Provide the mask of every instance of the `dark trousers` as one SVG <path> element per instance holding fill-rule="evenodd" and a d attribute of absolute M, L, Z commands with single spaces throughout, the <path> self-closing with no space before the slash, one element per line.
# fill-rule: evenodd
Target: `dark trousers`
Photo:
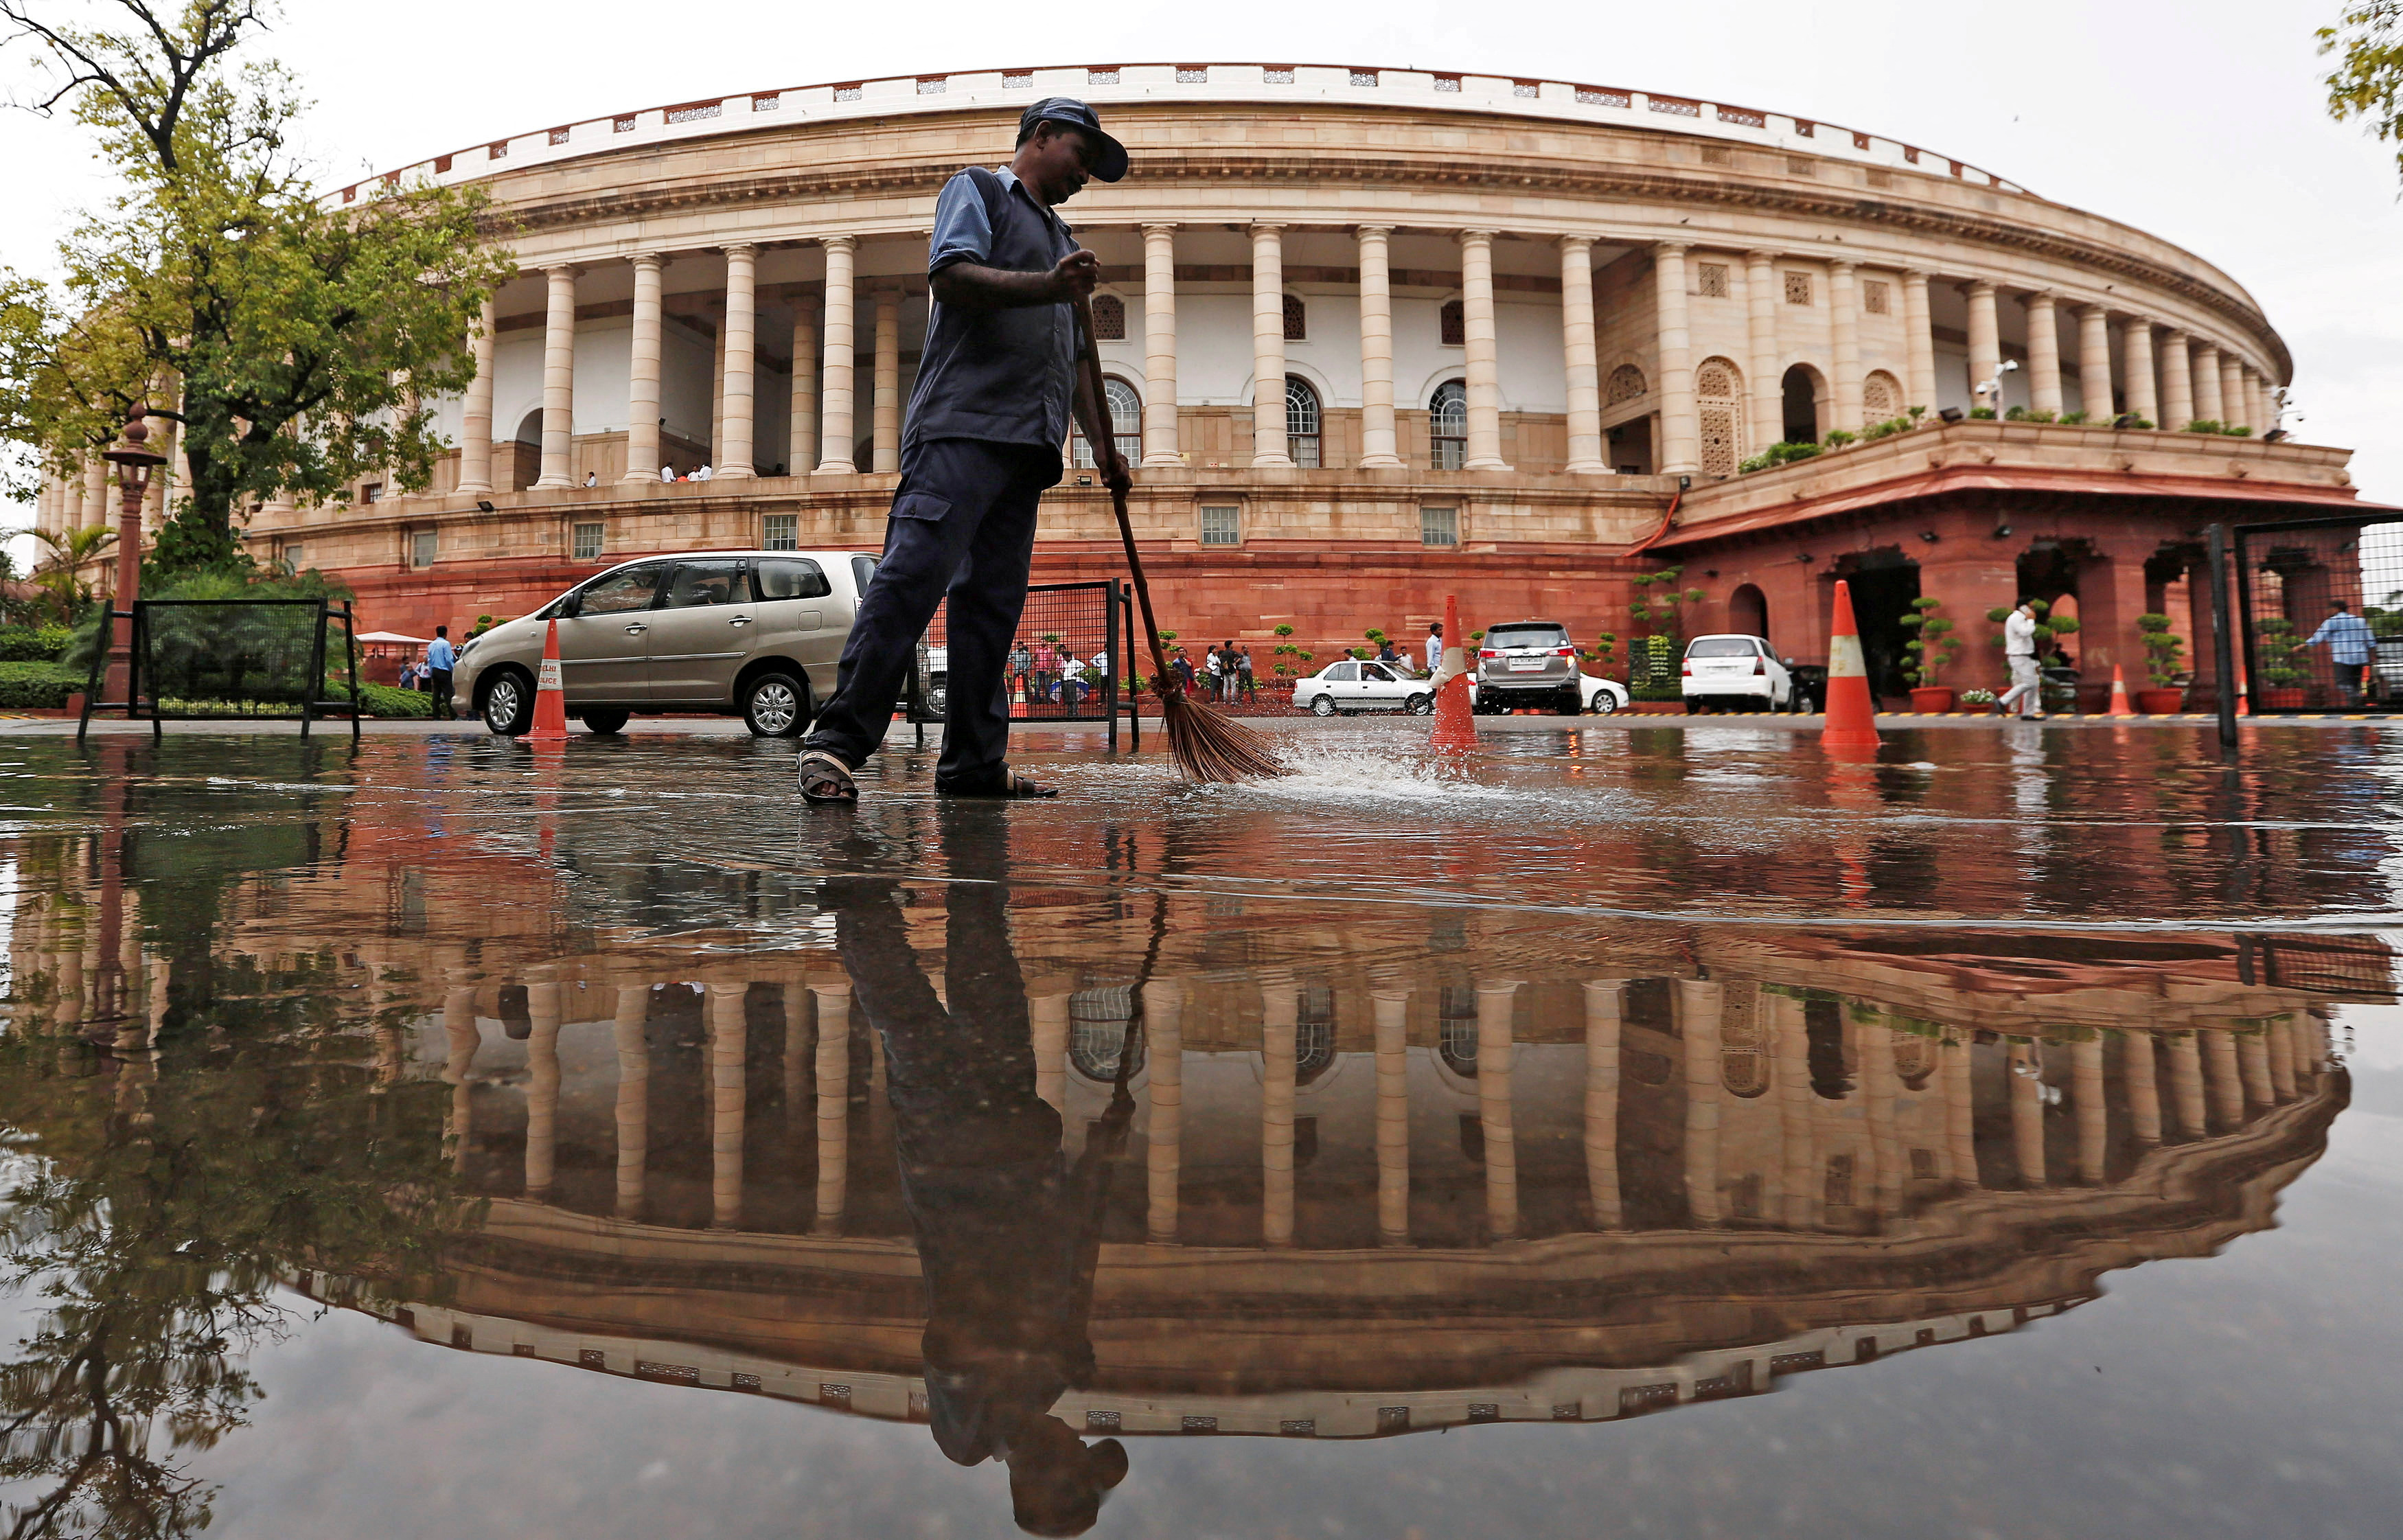
<path fill-rule="evenodd" d="M 432 669 L 429 673 L 431 683 L 431 715 L 438 719 L 451 719 L 456 716 L 453 696 L 452 670 Z"/>
<path fill-rule="evenodd" d="M 938 785 L 980 786 L 999 777 L 1006 765 L 1009 715 L 1004 673 L 1026 596 L 1039 495 L 1062 478 L 1057 448 L 945 438 L 919 441 L 907 448 L 881 562 L 854 622 L 840 661 L 837 688 L 805 742 L 807 748 L 829 752 L 856 768 L 880 747 L 914 662 L 916 644 L 947 594 L 948 708 Z"/>
<path fill-rule="evenodd" d="M 2338 662 L 2332 666 L 2345 703 L 2358 703 L 2363 697 L 2364 677 L 2368 664 Z"/>

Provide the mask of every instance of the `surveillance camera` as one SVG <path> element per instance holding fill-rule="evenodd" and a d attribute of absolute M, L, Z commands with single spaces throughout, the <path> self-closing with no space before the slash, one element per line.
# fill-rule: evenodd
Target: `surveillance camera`
<path fill-rule="evenodd" d="M 2005 374 L 2019 370 L 2021 367 L 2018 360 L 2005 359 L 1998 365 L 1998 374 Z"/>

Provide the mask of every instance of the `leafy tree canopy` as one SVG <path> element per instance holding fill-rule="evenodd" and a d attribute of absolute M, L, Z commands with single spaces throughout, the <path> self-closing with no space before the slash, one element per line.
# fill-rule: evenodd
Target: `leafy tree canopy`
<path fill-rule="evenodd" d="M 2361 0 L 2345 7 L 2337 25 L 2317 30 L 2321 55 L 2337 54 L 2340 63 L 2326 78 L 2330 115 L 2340 121 L 2365 118 L 2379 140 L 2397 145 L 2398 170 L 2403 170 L 2403 0 Z"/>

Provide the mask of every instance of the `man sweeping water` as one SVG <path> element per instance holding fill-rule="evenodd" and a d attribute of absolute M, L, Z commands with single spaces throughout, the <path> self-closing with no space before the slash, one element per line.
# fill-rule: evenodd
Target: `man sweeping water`
<path fill-rule="evenodd" d="M 1022 114 L 1015 155 L 1006 169 L 965 169 L 948 182 L 938 202 L 928 264 L 933 305 L 902 443 L 901 478 L 889 518 L 882 560 L 863 599 L 840 661 L 837 688 L 803 743 L 799 785 L 809 802 L 853 803 L 859 794 L 853 774 L 882 745 L 925 628 L 947 593 L 950 692 L 936 787 L 943 796 L 1026 798 L 1058 795 L 1009 769 L 1005 672 L 1027 591 L 1039 495 L 1060 480 L 1072 409 L 1092 443 L 1102 480 L 1121 498 L 1132 482 L 1101 402 L 1079 369 L 1076 308 L 1096 286 L 1099 258 L 1077 244 L 1052 209 L 1094 179 L 1117 183 L 1128 170 L 1128 155 L 1086 103 L 1054 96 Z"/>

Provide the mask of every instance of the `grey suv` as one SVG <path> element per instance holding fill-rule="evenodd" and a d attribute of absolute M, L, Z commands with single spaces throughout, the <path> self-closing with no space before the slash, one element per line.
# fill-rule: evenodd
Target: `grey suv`
<path fill-rule="evenodd" d="M 1495 626 L 1487 631 L 1479 645 L 1473 703 L 1476 713 L 1490 714 L 1528 707 L 1549 707 L 1562 715 L 1577 715 L 1584 710 L 1584 687 L 1576 649 L 1565 627 L 1554 622 L 1526 621 Z"/>
<path fill-rule="evenodd" d="M 600 574 L 529 616 L 494 627 L 463 649 L 453 686 L 494 733 L 514 736 L 529 729 L 548 621 L 558 619 L 565 710 L 595 733 L 615 733 L 640 713 L 722 713 L 742 715 L 755 736 L 787 737 L 800 732 L 834 687 L 838 659 L 878 558 L 861 552 L 738 550 L 663 555 L 630 562 Z"/>

